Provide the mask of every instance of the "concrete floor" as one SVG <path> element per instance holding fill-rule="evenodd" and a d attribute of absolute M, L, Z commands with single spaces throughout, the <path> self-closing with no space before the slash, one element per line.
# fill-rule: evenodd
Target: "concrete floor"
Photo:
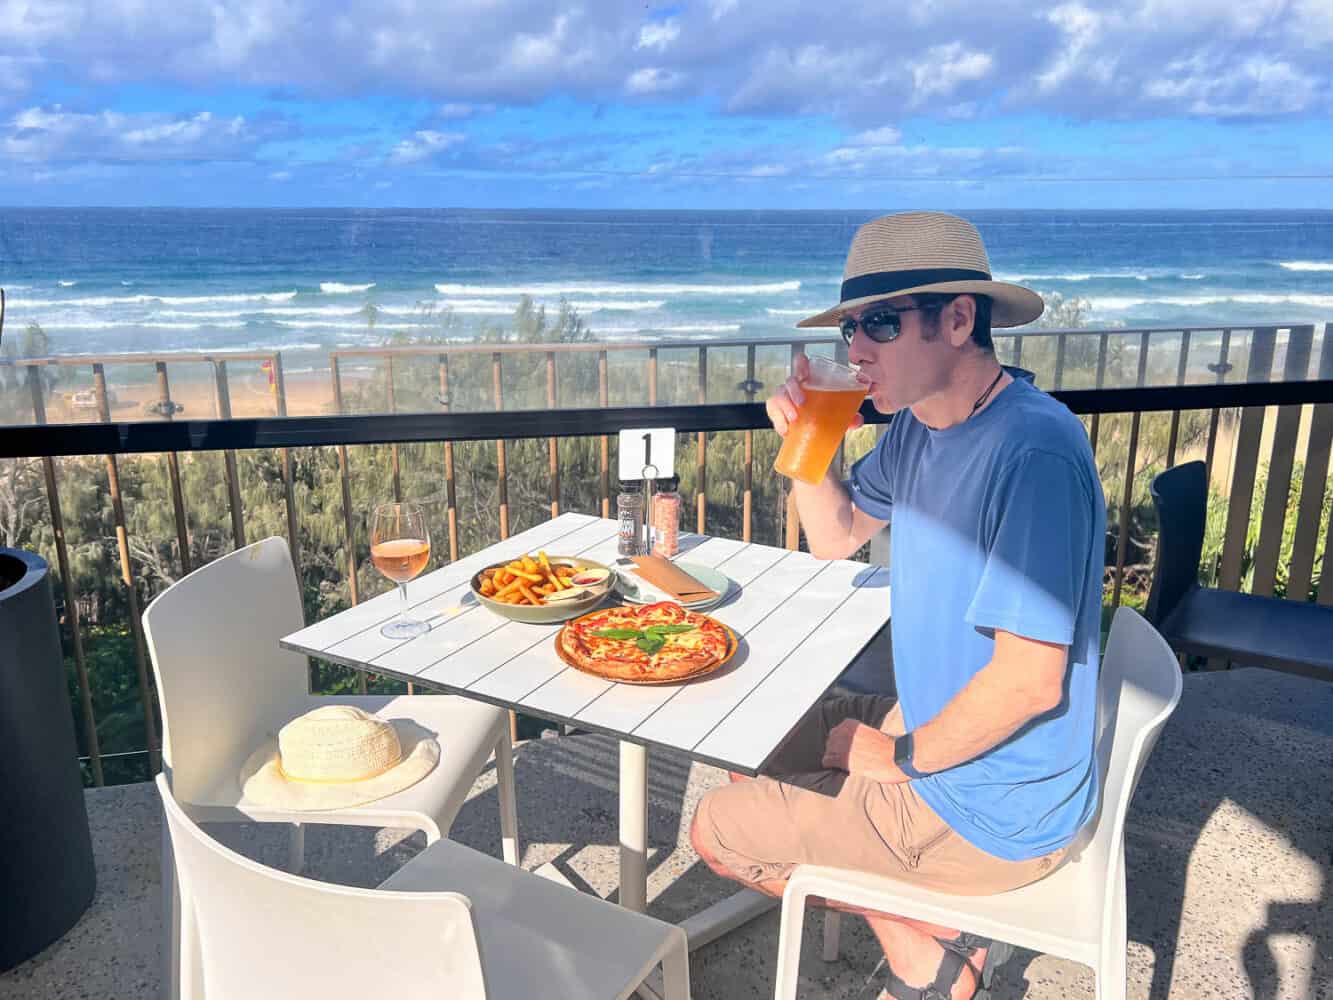
<path fill-rule="evenodd" d="M 1130 997 L 1333 999 L 1333 754 L 1333 686 L 1258 669 L 1188 676 L 1182 703 L 1149 763 L 1131 811 L 1127 834 Z M 159 811 L 151 784 L 87 792 L 100 885 L 91 909 L 62 941 L 0 978 L 0 999 L 156 997 L 160 981 Z M 520 749 L 516 768 L 524 868 L 553 862 L 574 882 L 611 897 L 616 884 L 616 754 L 612 740 L 583 736 L 529 742 Z M 650 911 L 674 920 L 731 891 L 696 860 L 685 835 L 694 804 L 704 791 L 726 779 L 721 772 L 662 752 L 650 763 Z M 771 996 L 776 947 L 776 914 L 770 914 L 696 952 L 690 961 L 694 995 L 701 1000 L 738 1000 Z M 374 886 L 423 846 L 422 837 L 401 832 L 314 826 L 307 837 L 308 875 L 332 881 Z M 843 958 L 827 965 L 817 955 L 819 916 L 807 918 L 802 997 L 855 998 L 879 956 L 862 921 L 844 920 Z M 993 997 L 1092 998 L 1092 976 L 1079 965 L 1021 951 L 1002 969 Z M 499 853 L 493 774 L 480 778 L 451 835 L 472 847 Z M 285 830 L 255 826 L 212 827 L 220 838 L 255 858 L 279 865 L 285 852 Z"/>

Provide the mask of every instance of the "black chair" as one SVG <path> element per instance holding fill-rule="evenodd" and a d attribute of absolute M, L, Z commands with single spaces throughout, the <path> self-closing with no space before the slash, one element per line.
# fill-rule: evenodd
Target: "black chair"
<path fill-rule="evenodd" d="M 1207 488 L 1205 464 L 1195 461 L 1169 469 L 1155 477 L 1150 490 L 1160 521 L 1158 552 L 1145 615 L 1176 650 L 1185 654 L 1226 659 L 1244 665 L 1258 665 L 1333 681 L 1333 608 L 1304 601 L 1278 599 L 1200 587 L 1198 575 L 1205 528 Z"/>

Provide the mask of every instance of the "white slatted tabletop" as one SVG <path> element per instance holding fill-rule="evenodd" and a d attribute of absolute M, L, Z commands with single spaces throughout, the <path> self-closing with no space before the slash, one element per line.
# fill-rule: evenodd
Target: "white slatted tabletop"
<path fill-rule="evenodd" d="M 672 685 L 636 686 L 603 681 L 567 667 L 554 652 L 554 637 L 560 626 L 513 623 L 480 606 L 469 593 L 468 580 L 481 567 L 539 549 L 611 562 L 616 558 L 616 522 L 569 512 L 413 581 L 409 588 L 411 613 L 431 623 L 431 632 L 405 642 L 384 638 L 378 628 L 401 611 L 399 596 L 393 590 L 284 638 L 283 646 L 316 657 L 616 736 L 646 746 L 667 747 L 738 772 L 753 774 L 889 618 L 888 570 L 852 561 L 822 561 L 806 553 L 698 535 L 684 536 L 682 555 L 690 561 L 714 567 L 741 585 L 738 593 L 710 614 L 730 626 L 742 640 L 735 658 L 724 668 L 703 678 Z"/>

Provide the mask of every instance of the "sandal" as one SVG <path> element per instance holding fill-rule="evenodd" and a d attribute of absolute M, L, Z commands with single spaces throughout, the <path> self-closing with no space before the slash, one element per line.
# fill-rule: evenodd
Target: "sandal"
<path fill-rule="evenodd" d="M 909 985 L 895 974 L 886 959 L 882 959 L 867 981 L 867 985 L 877 977 L 883 977 L 882 991 L 894 1000 L 950 1000 L 951 992 L 965 968 L 969 968 L 976 978 L 977 988 L 971 1000 L 988 1000 L 995 969 L 1012 955 L 1012 946 L 962 931 L 955 939 L 935 938 L 944 950 L 934 981 L 922 987 Z M 971 960 L 977 950 L 988 949 L 985 961 L 980 969 Z"/>

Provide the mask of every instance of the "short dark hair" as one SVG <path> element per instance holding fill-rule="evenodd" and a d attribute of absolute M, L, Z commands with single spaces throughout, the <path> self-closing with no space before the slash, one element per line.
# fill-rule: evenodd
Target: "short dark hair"
<path fill-rule="evenodd" d="M 971 293 L 965 293 L 972 295 L 976 304 L 974 322 L 971 339 L 978 347 L 989 353 L 994 353 L 994 345 L 991 333 L 992 299 L 986 295 Z M 913 296 L 915 304 L 927 312 L 933 314 L 937 324 L 940 310 L 959 295 L 950 293 L 921 293 Z"/>

